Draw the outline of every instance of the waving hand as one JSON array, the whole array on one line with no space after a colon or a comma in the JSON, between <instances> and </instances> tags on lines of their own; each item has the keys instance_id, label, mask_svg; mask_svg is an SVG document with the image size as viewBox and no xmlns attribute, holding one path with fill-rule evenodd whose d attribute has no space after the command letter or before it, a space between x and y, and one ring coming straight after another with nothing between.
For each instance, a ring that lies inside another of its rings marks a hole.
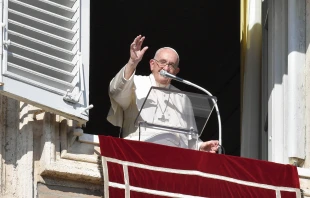
<instances>
[{"instance_id":1,"label":"waving hand","mask_svg":"<svg viewBox=\"0 0 310 198\"><path fill-rule=\"evenodd\" d=\"M130 46L130 58L126 66L125 74L125 78L128 79L129 79L131 75L132 75L138 64L142 59L145 52L148 48L147 46L142 49L141 48L145 37L140 35L136 37Z\"/></svg>"}]
</instances>

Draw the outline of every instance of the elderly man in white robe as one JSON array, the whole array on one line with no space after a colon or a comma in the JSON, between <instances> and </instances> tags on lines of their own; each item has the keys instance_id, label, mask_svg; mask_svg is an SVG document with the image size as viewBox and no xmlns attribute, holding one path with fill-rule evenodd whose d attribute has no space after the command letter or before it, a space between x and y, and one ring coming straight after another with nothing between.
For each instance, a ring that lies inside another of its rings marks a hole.
<instances>
[{"instance_id":1,"label":"elderly man in white robe","mask_svg":"<svg viewBox=\"0 0 310 198\"><path fill-rule=\"evenodd\" d=\"M179 57L177 52L173 48L167 47L160 48L155 54L154 58L149 61L151 73L149 76L134 75L137 67L148 47L142 47L143 42L146 37L139 35L134 40L130 46L130 57L128 62L117 74L111 81L109 88L109 95L111 103L111 107L107 117L108 121L114 125L122 128L122 134L125 139L137 140L141 139L143 141L183 148L195 149L213 153L217 152L220 143L216 140L213 140L204 142L198 139L198 144L191 142L191 140L187 135L182 134L151 130L146 133L140 134L138 128L135 124L135 120L138 115L140 110L149 90L153 86L167 88L173 90L179 90L170 84L171 79L161 76L159 71L164 70L174 75L175 75L180 71L179 64ZM169 97L168 100L175 98L169 94L160 93L161 95L154 96L158 102L155 114L159 115L164 114L164 111L171 111L170 107L164 103L160 106L158 98L163 99ZM185 120L176 119L177 116L171 116L169 123L176 124L176 121L185 123ZM194 119L186 119L186 121L190 120L195 125ZM142 118L149 115L140 115ZM163 118L162 122L166 122Z\"/></svg>"}]
</instances>

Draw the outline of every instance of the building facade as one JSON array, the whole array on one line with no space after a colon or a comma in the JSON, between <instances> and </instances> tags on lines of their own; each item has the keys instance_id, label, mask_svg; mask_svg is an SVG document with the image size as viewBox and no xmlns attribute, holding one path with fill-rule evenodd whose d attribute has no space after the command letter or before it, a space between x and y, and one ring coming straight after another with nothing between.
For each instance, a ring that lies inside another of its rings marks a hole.
<instances>
[{"instance_id":1,"label":"building facade","mask_svg":"<svg viewBox=\"0 0 310 198\"><path fill-rule=\"evenodd\" d=\"M1 54L2 62L0 108L0 152L1 160L0 167L1 197L103 197L102 174L98 136L83 134L81 127L88 119L88 111L91 107L88 101L89 35L89 1L80 0L72 1L47 1L49 6L44 6L40 0L37 5L24 1L10 1L0 1L2 13L3 29L1 33L3 49ZM247 157L285 164L291 164L297 166L304 197L310 197L310 97L308 93L310 89L310 52L309 48L310 38L310 0L241 0L240 26L241 62L242 111L241 157Z\"/></svg>"}]
</instances>

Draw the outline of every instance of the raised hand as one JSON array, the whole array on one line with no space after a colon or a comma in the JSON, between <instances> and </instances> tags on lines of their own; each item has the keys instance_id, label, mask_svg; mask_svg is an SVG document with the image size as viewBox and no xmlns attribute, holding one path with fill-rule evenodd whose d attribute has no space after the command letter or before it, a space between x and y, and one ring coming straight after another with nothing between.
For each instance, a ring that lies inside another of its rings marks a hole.
<instances>
[{"instance_id":1,"label":"raised hand","mask_svg":"<svg viewBox=\"0 0 310 198\"><path fill-rule=\"evenodd\" d=\"M131 75L132 75L138 64L142 59L145 52L148 48L147 46L143 47L143 49L141 49L145 37L140 35L136 37L130 46L130 58L126 66L125 74L125 78L128 79L129 79Z\"/></svg>"},{"instance_id":2,"label":"raised hand","mask_svg":"<svg viewBox=\"0 0 310 198\"><path fill-rule=\"evenodd\" d=\"M145 38L145 37L140 35L136 37L133 42L130 46L130 58L132 62L138 64L142 59L145 52L148 48L147 46L145 47L141 50L142 45Z\"/></svg>"}]
</instances>

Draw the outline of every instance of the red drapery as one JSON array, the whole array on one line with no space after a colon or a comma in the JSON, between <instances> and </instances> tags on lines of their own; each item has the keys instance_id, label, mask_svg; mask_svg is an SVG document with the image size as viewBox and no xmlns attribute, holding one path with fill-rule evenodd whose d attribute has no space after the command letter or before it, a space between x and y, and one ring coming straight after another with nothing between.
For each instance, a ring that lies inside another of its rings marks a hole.
<instances>
[{"instance_id":1,"label":"red drapery","mask_svg":"<svg viewBox=\"0 0 310 198\"><path fill-rule=\"evenodd\" d=\"M165 197L266 197L284 198L300 197L300 189L297 167L264 161L211 153L172 147L150 143L127 140L99 135L103 169L105 197L115 198L130 197L138 198L143 197L152 197L156 198Z\"/></svg>"}]
</instances>

